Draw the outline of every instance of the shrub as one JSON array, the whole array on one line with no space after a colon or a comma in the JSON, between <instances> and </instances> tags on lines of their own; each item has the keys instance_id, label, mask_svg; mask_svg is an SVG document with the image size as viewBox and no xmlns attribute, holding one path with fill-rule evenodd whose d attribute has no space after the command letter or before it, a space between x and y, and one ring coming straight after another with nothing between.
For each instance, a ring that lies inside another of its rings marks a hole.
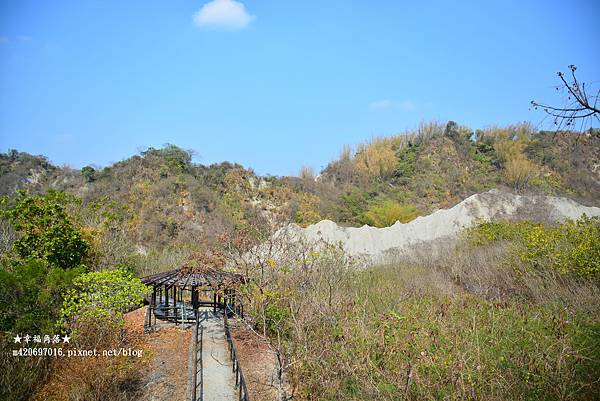
<instances>
[{"instance_id":1,"label":"shrub","mask_svg":"<svg viewBox=\"0 0 600 401\"><path fill-rule=\"evenodd\" d=\"M310 166L303 165L300 170L299 173L299 177L303 180L311 182L315 181L316 175L314 169Z\"/></svg>"},{"instance_id":2,"label":"shrub","mask_svg":"<svg viewBox=\"0 0 600 401\"><path fill-rule=\"evenodd\" d=\"M284 335L287 331L287 319L289 318L289 314L287 309L280 307L275 304L267 303L264 307L263 315L259 318L258 322L259 328L266 328L267 332L271 334L279 333L280 335Z\"/></svg>"},{"instance_id":3,"label":"shrub","mask_svg":"<svg viewBox=\"0 0 600 401\"><path fill-rule=\"evenodd\" d=\"M0 379L0 399L10 401L27 400L46 379L52 365L49 358L16 358L12 356L13 335L27 333L53 333L62 301L61 293L69 288L74 277L83 272L83 267L64 269L50 265L45 261L37 259L3 261L7 265L0 267L0 332L4 333L0 337L0 365L4 366Z\"/></svg>"},{"instance_id":4,"label":"shrub","mask_svg":"<svg viewBox=\"0 0 600 401\"><path fill-rule=\"evenodd\" d=\"M436 399L529 400L583 400L594 399L600 388L596 379L600 373L600 347L598 299L591 306L592 314L558 304L530 304L516 298L491 301L456 289L448 297L430 283L431 268L416 269L397 265L367 269L352 275L341 275L343 293L338 294L335 309L325 309L313 289L301 292L301 298L290 302L294 316L290 350L294 363L289 376L296 387L299 400L432 400ZM423 280L429 285L420 286Z\"/></svg>"},{"instance_id":5,"label":"shrub","mask_svg":"<svg viewBox=\"0 0 600 401\"><path fill-rule=\"evenodd\" d=\"M584 278L595 279L600 279L600 223L598 217L590 218L584 215L576 221L568 220L556 227L548 227L538 223L501 221L502 222L484 222L473 228L468 230L467 237L475 244L480 245L495 241L506 240L514 243L514 252L529 268L538 269L552 269L564 275L572 275Z\"/></svg>"},{"instance_id":6,"label":"shrub","mask_svg":"<svg viewBox=\"0 0 600 401\"><path fill-rule=\"evenodd\" d=\"M410 145L409 145L399 150L398 155L399 161L395 171L395 176L401 178L405 179L406 182L415 175L416 171L416 164L419 153L419 149L418 145Z\"/></svg>"},{"instance_id":7,"label":"shrub","mask_svg":"<svg viewBox=\"0 0 600 401\"><path fill-rule=\"evenodd\" d=\"M342 201L337 210L338 220L355 224L359 224L362 219L362 216L368 207L369 195L366 191L362 190L358 187L352 186L341 197Z\"/></svg>"},{"instance_id":8,"label":"shrub","mask_svg":"<svg viewBox=\"0 0 600 401\"><path fill-rule=\"evenodd\" d=\"M524 151L527 143L522 139L518 139L514 133L515 137L499 140L493 145L499 161L504 170L504 176L507 183L517 189L522 189L528 186L530 180L534 178L537 174L538 170L537 166L526 157Z\"/></svg>"},{"instance_id":9,"label":"shrub","mask_svg":"<svg viewBox=\"0 0 600 401\"><path fill-rule=\"evenodd\" d=\"M366 144L359 145L354 161L358 172L363 176L371 178L381 178L389 176L395 168L397 163L396 151L404 144L406 138L399 136L390 137L376 138Z\"/></svg>"},{"instance_id":10,"label":"shrub","mask_svg":"<svg viewBox=\"0 0 600 401\"><path fill-rule=\"evenodd\" d=\"M363 219L366 224L377 227L387 227L392 225L397 221L404 223L409 222L418 216L416 207L411 205L402 205L391 200L386 200L371 207L368 211L364 213Z\"/></svg>"},{"instance_id":11,"label":"shrub","mask_svg":"<svg viewBox=\"0 0 600 401\"><path fill-rule=\"evenodd\" d=\"M522 189L526 188L531 180L536 176L537 170L534 164L523 156L518 157L507 160L504 167L504 175L508 184L517 189Z\"/></svg>"},{"instance_id":12,"label":"shrub","mask_svg":"<svg viewBox=\"0 0 600 401\"><path fill-rule=\"evenodd\" d=\"M51 329L58 318L62 300L61 293L70 287L72 281L75 277L83 272L83 268L63 269L49 265L42 260L30 259L23 262L15 263L0 270L0 302L2 306L0 310L0 331L9 331L14 333L46 330Z\"/></svg>"},{"instance_id":13,"label":"shrub","mask_svg":"<svg viewBox=\"0 0 600 401\"><path fill-rule=\"evenodd\" d=\"M307 193L303 193L299 195L298 208L295 214L295 222L305 227L311 224L315 224L321 220L321 217L319 211L319 199L317 196Z\"/></svg>"},{"instance_id":14,"label":"shrub","mask_svg":"<svg viewBox=\"0 0 600 401\"><path fill-rule=\"evenodd\" d=\"M78 276L73 282L73 287L64 294L64 300L61 312L61 320L64 325L75 331L91 322L95 325L100 327L104 324L116 323L123 324L123 313L140 306L148 288L137 278L132 277L131 273L121 270L108 270L110 271L92 272Z\"/></svg>"}]
</instances>

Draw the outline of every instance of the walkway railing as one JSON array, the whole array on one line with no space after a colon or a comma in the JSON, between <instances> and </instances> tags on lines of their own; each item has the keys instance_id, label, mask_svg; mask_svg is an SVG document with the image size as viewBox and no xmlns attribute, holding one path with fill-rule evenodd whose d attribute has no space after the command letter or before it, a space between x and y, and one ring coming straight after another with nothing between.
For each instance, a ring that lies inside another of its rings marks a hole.
<instances>
[{"instance_id":1,"label":"walkway railing","mask_svg":"<svg viewBox=\"0 0 600 401\"><path fill-rule=\"evenodd\" d=\"M196 316L194 346L193 369L194 374L193 378L192 401L203 401L203 371L202 373L203 365L203 327L200 323L199 319L198 314ZM198 384L198 376L200 372L200 379Z\"/></svg>"},{"instance_id":2,"label":"walkway railing","mask_svg":"<svg viewBox=\"0 0 600 401\"><path fill-rule=\"evenodd\" d=\"M237 312L233 309L232 309L230 305L226 305L224 316L224 323L225 331L227 342L229 346L230 352L230 357L233 363L233 371L235 374L236 386L239 390L238 395L239 401L250 401L246 381L241 368L239 361L235 344L232 339L229 325L228 316L228 312L235 313Z\"/></svg>"}]
</instances>

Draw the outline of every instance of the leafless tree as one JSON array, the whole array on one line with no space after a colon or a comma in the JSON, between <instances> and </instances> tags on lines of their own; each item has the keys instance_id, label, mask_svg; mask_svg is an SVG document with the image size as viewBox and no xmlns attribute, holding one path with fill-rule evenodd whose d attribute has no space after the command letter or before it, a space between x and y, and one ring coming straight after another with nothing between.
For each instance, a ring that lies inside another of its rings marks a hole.
<instances>
[{"instance_id":1,"label":"leafless tree","mask_svg":"<svg viewBox=\"0 0 600 401\"><path fill-rule=\"evenodd\" d=\"M577 79L576 74L577 67L574 65L569 65L570 74L566 74L562 72L557 73L562 83L554 88L559 92L563 92L566 98L563 106L554 106L537 102L538 101L531 101L532 108L536 110L541 108L553 121L558 130L564 129L584 131L586 128L590 128L594 122L600 122L600 106L597 104L600 97L600 89L594 93L585 82L581 82Z\"/></svg>"}]
</instances>

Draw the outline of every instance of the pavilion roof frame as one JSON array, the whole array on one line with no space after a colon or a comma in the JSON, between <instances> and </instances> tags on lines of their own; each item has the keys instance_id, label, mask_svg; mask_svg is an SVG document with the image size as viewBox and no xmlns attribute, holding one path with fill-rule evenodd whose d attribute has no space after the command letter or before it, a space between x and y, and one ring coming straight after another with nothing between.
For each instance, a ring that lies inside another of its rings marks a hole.
<instances>
[{"instance_id":1,"label":"pavilion roof frame","mask_svg":"<svg viewBox=\"0 0 600 401\"><path fill-rule=\"evenodd\" d=\"M237 273L229 272L219 269L207 267L201 268L185 267L140 278L142 282L147 285L158 286L165 286L170 287L175 286L181 289L190 290L195 287L210 287L214 289L223 288L232 288L245 283L244 277Z\"/></svg>"}]
</instances>

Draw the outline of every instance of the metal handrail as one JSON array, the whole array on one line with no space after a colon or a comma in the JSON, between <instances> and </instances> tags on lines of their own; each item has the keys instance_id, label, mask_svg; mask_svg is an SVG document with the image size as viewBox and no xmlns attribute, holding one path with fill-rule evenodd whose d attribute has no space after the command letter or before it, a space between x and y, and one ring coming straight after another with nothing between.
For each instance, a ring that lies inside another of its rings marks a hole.
<instances>
[{"instance_id":1,"label":"metal handrail","mask_svg":"<svg viewBox=\"0 0 600 401\"><path fill-rule=\"evenodd\" d=\"M193 378L192 401L203 401L203 343L203 327L200 322L197 314L196 316L196 328L194 342L195 340L194 347L193 372L194 375ZM200 371L199 398L198 396L198 364L200 367ZM200 355L198 359L198 357L198 350Z\"/></svg>"},{"instance_id":2,"label":"metal handrail","mask_svg":"<svg viewBox=\"0 0 600 401\"><path fill-rule=\"evenodd\" d=\"M226 337L230 350L230 357L233 363L233 371L236 375L236 386L239 390L238 397L240 401L251 401L248 393L246 380L241 368L238 357L237 353L237 349L232 339L227 315L230 310L233 314L237 313L232 309L230 305L226 304L224 316L224 324Z\"/></svg>"},{"instance_id":3,"label":"metal handrail","mask_svg":"<svg viewBox=\"0 0 600 401\"><path fill-rule=\"evenodd\" d=\"M200 325L199 324L200 332L200 337L199 341L200 347L200 362L199 360L201 373L200 376L200 396L199 401L203 401L203 386L204 382L203 377L204 377L203 372L203 334L204 326Z\"/></svg>"}]
</instances>

